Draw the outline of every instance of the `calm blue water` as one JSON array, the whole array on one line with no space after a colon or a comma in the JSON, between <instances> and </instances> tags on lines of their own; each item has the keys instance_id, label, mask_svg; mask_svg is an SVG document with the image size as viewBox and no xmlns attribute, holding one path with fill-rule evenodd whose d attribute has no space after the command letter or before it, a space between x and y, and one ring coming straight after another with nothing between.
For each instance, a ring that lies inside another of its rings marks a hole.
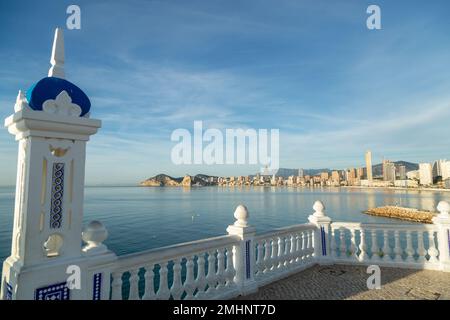
<instances>
[{"instance_id":1,"label":"calm blue water","mask_svg":"<svg viewBox=\"0 0 450 320\"><path fill-rule=\"evenodd\" d=\"M395 204L429 210L433 210L441 199L450 201L450 193L424 191L342 189L270 188L208 187L187 189L179 188L111 187L86 187L85 192L85 223L95 219L102 221L109 231L109 236L105 243L119 255L172 244L226 234L225 228L234 222L233 213L236 206L242 202L248 207L250 214L250 222L261 232L278 227L307 222L308 215L312 213L312 206L315 200L322 200L326 207L326 212L334 221L387 222L399 222L394 220L369 216L360 212L370 207L391 204ZM14 188L0 187L0 262L10 254L14 199Z\"/></svg>"}]
</instances>

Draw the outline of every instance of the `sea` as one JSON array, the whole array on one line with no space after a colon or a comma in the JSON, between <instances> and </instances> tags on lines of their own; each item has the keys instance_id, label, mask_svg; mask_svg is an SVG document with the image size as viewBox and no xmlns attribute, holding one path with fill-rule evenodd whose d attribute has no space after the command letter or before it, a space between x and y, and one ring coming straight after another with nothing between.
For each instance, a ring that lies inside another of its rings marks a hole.
<instances>
[{"instance_id":1,"label":"sea","mask_svg":"<svg viewBox=\"0 0 450 320\"><path fill-rule=\"evenodd\" d=\"M159 247L226 234L226 227L234 222L233 213L238 204L244 204L249 210L249 223L256 227L257 233L295 224L306 223L309 215L313 213L312 206L316 200L322 201L326 207L325 212L333 221L395 223L399 220L370 216L363 213L368 208L385 205L396 205L434 211L439 201L443 200L450 201L450 192L409 190L342 188L302 188L280 187L220 187L216 186L183 188L179 187L125 187L85 187L84 214L84 225L93 220L99 220L105 225L109 234L105 244L118 255L126 254ZM0 187L0 262L10 255L15 190L13 187Z\"/></svg>"}]
</instances>

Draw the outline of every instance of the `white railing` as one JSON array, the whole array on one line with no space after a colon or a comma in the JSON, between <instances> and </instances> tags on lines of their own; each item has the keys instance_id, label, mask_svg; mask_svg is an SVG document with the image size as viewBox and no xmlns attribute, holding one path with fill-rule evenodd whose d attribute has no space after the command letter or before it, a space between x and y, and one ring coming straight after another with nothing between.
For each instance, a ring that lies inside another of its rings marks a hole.
<instances>
[{"instance_id":1,"label":"white railing","mask_svg":"<svg viewBox=\"0 0 450 320\"><path fill-rule=\"evenodd\" d=\"M316 202L313 207L315 211L309 218L310 223L296 225L277 229L257 235L254 228L248 225L248 212L246 206L238 206L234 214L236 222L227 229L228 235L180 244L119 257L112 270L111 299L226 299L256 291L258 287L265 285L317 264L373 264L384 266L450 271L449 258L450 235L446 226L450 223L447 215L450 207L446 204L439 207L441 212L434 224L392 224L333 222L324 214L324 205L320 202Z\"/></svg>"},{"instance_id":2,"label":"white railing","mask_svg":"<svg viewBox=\"0 0 450 320\"><path fill-rule=\"evenodd\" d=\"M254 238L256 253L256 257L255 280L261 285L272 282L304 269L314 264L314 234L316 227L311 224L302 224L279 229L259 235Z\"/></svg>"},{"instance_id":3,"label":"white railing","mask_svg":"<svg viewBox=\"0 0 450 320\"><path fill-rule=\"evenodd\" d=\"M330 229L330 247L332 260L338 263L352 263L375 264L387 266L428 269L439 269L439 264L437 234L437 229L435 225L417 224L389 224L333 222Z\"/></svg>"},{"instance_id":4,"label":"white railing","mask_svg":"<svg viewBox=\"0 0 450 320\"><path fill-rule=\"evenodd\" d=\"M236 287L233 281L235 273L232 254L234 245L240 242L238 237L227 235L160 248L140 253L125 255L120 257L112 273L112 290L111 299L116 300L126 299L130 300L147 299L212 299L227 298L235 295Z\"/></svg>"}]
</instances>

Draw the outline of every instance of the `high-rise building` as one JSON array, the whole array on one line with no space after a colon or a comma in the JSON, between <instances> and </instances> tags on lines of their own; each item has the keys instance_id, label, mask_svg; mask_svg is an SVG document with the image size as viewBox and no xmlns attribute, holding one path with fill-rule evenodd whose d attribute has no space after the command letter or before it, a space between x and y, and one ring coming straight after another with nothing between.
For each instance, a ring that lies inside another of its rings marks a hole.
<instances>
[{"instance_id":1,"label":"high-rise building","mask_svg":"<svg viewBox=\"0 0 450 320\"><path fill-rule=\"evenodd\" d=\"M420 163L419 166L419 179L420 185L432 185L433 183L433 174L432 165L429 163Z\"/></svg>"},{"instance_id":2,"label":"high-rise building","mask_svg":"<svg viewBox=\"0 0 450 320\"><path fill-rule=\"evenodd\" d=\"M401 180L406 180L407 176L406 178L406 166L402 165L401 164L398 168L399 178Z\"/></svg>"},{"instance_id":3,"label":"high-rise building","mask_svg":"<svg viewBox=\"0 0 450 320\"><path fill-rule=\"evenodd\" d=\"M304 178L304 170L302 169L298 169L298 177L302 178L303 176Z\"/></svg>"},{"instance_id":4,"label":"high-rise building","mask_svg":"<svg viewBox=\"0 0 450 320\"><path fill-rule=\"evenodd\" d=\"M366 174L368 182L373 180L372 171L372 155L370 150L368 150L365 155L366 169Z\"/></svg>"},{"instance_id":5,"label":"high-rise building","mask_svg":"<svg viewBox=\"0 0 450 320\"><path fill-rule=\"evenodd\" d=\"M438 160L434 162L432 170L433 176L433 178L439 177L439 176L443 178L443 174L445 169L444 170L445 163L448 161L444 160Z\"/></svg>"},{"instance_id":6,"label":"high-rise building","mask_svg":"<svg viewBox=\"0 0 450 320\"><path fill-rule=\"evenodd\" d=\"M357 168L357 173L356 175L357 179L361 180L362 178L363 180L364 172L364 168Z\"/></svg>"},{"instance_id":7,"label":"high-rise building","mask_svg":"<svg viewBox=\"0 0 450 320\"><path fill-rule=\"evenodd\" d=\"M396 174L395 169L395 164L392 162L388 160L383 160L382 166L383 174L383 180L386 181L391 181L391 182L395 181Z\"/></svg>"},{"instance_id":8,"label":"high-rise building","mask_svg":"<svg viewBox=\"0 0 450 320\"><path fill-rule=\"evenodd\" d=\"M450 161L445 161L442 165L442 180L445 180L450 179Z\"/></svg>"},{"instance_id":9,"label":"high-rise building","mask_svg":"<svg viewBox=\"0 0 450 320\"><path fill-rule=\"evenodd\" d=\"M321 172L320 175L322 181L325 181L329 179L329 173L327 172Z\"/></svg>"},{"instance_id":10,"label":"high-rise building","mask_svg":"<svg viewBox=\"0 0 450 320\"><path fill-rule=\"evenodd\" d=\"M332 181L335 183L340 183L340 175L338 171L332 171L331 176Z\"/></svg>"},{"instance_id":11,"label":"high-rise building","mask_svg":"<svg viewBox=\"0 0 450 320\"><path fill-rule=\"evenodd\" d=\"M356 170L353 168L349 169L348 169L346 173L346 180L348 184L349 185L353 185L355 184L356 176Z\"/></svg>"}]
</instances>

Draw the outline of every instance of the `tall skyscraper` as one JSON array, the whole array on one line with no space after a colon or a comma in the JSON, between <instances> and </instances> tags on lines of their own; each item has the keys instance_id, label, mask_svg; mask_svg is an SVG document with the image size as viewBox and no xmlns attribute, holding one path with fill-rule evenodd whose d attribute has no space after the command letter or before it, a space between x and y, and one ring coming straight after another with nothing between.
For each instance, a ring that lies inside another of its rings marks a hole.
<instances>
[{"instance_id":1,"label":"tall skyscraper","mask_svg":"<svg viewBox=\"0 0 450 320\"><path fill-rule=\"evenodd\" d=\"M406 166L402 165L401 164L398 168L399 178L401 180L406 180L407 176L406 175Z\"/></svg>"},{"instance_id":2,"label":"tall skyscraper","mask_svg":"<svg viewBox=\"0 0 450 320\"><path fill-rule=\"evenodd\" d=\"M392 162L388 160L383 160L382 166L383 172L383 180L386 181L395 181L396 174L395 169L395 164Z\"/></svg>"},{"instance_id":3,"label":"tall skyscraper","mask_svg":"<svg viewBox=\"0 0 450 320\"><path fill-rule=\"evenodd\" d=\"M302 169L298 169L298 177L299 177L303 178L304 176L304 170Z\"/></svg>"},{"instance_id":4,"label":"tall skyscraper","mask_svg":"<svg viewBox=\"0 0 450 320\"><path fill-rule=\"evenodd\" d=\"M371 152L372 151L368 150L365 155L366 169L367 175L367 179L368 181L372 181L373 180L372 171L372 157Z\"/></svg>"},{"instance_id":5,"label":"tall skyscraper","mask_svg":"<svg viewBox=\"0 0 450 320\"><path fill-rule=\"evenodd\" d=\"M420 185L432 185L433 183L433 174L432 165L429 163L420 163L419 166L419 177Z\"/></svg>"}]
</instances>

